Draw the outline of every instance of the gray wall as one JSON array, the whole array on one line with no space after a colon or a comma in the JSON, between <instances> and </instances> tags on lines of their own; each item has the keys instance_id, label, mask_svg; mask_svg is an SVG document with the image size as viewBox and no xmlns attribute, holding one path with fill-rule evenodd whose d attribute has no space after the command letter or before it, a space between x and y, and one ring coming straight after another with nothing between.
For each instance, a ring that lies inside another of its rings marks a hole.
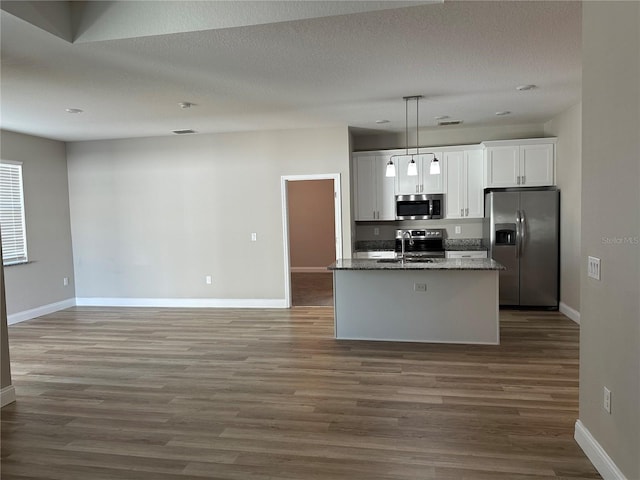
<instances>
[{"instance_id":1,"label":"gray wall","mask_svg":"<svg viewBox=\"0 0 640 480\"><path fill-rule=\"evenodd\" d=\"M640 300L640 160L640 2L584 2L583 7L582 202L582 234L580 372L580 419L629 480L640 478ZM601 282L586 277L587 254L601 258ZM612 411L609 415L602 409L603 385L612 390Z\"/></svg>"},{"instance_id":2,"label":"gray wall","mask_svg":"<svg viewBox=\"0 0 640 480\"><path fill-rule=\"evenodd\" d=\"M347 128L329 128L204 135L199 135L71 143L67 145L70 199L78 298L106 297L125 298L284 299L284 265L281 184L281 175L339 173L342 177L343 250L346 257L351 253L351 222L349 194L349 149ZM213 275L213 285L205 285L205 275ZM257 242L251 242L251 232L257 232Z\"/></svg>"},{"instance_id":3,"label":"gray wall","mask_svg":"<svg viewBox=\"0 0 640 480\"><path fill-rule=\"evenodd\" d=\"M581 194L582 144L582 103L568 109L545 124L545 135L558 137L556 146L557 152L556 174L557 184L561 192L561 199L560 230L561 234L560 257L560 301L578 312L580 308L580 264Z\"/></svg>"},{"instance_id":4,"label":"gray wall","mask_svg":"<svg viewBox=\"0 0 640 480\"><path fill-rule=\"evenodd\" d=\"M3 159L23 162L24 193L28 256L30 264L9 266L5 270L7 309L9 315L74 298L72 249L69 212L69 203L65 143L7 131L0 131L0 143L1 147L0 154ZM69 287L63 286L63 277L68 277L70 281Z\"/></svg>"},{"instance_id":5,"label":"gray wall","mask_svg":"<svg viewBox=\"0 0 640 480\"><path fill-rule=\"evenodd\" d=\"M544 126L540 124L507 125L483 126L468 126L425 128L419 129L419 140L421 146L439 146L454 145L477 144L483 141L544 137ZM364 135L353 131L353 151L360 151L384 149L404 148L406 144L404 132L404 125L401 125L402 132L377 135ZM415 126L409 133L409 146L414 146L416 141Z\"/></svg>"},{"instance_id":6,"label":"gray wall","mask_svg":"<svg viewBox=\"0 0 640 480\"><path fill-rule=\"evenodd\" d=\"M0 261L0 389L3 389L12 385L10 362L8 339L7 318L5 295L4 269L2 264ZM1 246L0 244L0 258L1 256Z\"/></svg>"}]
</instances>

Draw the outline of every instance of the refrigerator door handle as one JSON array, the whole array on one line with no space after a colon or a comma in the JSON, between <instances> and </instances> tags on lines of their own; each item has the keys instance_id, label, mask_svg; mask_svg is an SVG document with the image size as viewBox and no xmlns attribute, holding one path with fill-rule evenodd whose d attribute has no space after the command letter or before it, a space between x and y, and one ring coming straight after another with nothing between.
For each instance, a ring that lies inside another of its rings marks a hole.
<instances>
[{"instance_id":1,"label":"refrigerator door handle","mask_svg":"<svg viewBox=\"0 0 640 480\"><path fill-rule=\"evenodd\" d=\"M527 236L526 230L527 228L525 215L525 211L521 209L520 214L520 243L521 243L520 247L521 255L524 250L524 248Z\"/></svg>"},{"instance_id":2,"label":"refrigerator door handle","mask_svg":"<svg viewBox=\"0 0 640 480\"><path fill-rule=\"evenodd\" d=\"M521 254L520 249L521 251L521 212L520 210L516 210L516 223L515 221L516 227L516 258L520 258Z\"/></svg>"}]
</instances>

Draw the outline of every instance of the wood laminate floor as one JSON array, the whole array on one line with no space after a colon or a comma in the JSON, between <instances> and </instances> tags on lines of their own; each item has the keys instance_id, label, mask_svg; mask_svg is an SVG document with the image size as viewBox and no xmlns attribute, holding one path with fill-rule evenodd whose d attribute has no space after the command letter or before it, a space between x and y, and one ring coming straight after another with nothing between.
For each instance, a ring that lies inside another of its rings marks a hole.
<instances>
[{"instance_id":1,"label":"wood laminate floor","mask_svg":"<svg viewBox=\"0 0 640 480\"><path fill-rule=\"evenodd\" d=\"M187 479L290 480L362 479L373 480L523 480L600 478L573 439L574 423L578 415L578 326L558 313L502 312L501 346L478 346L340 341L333 339L332 309L248 310L76 308L9 327L13 374L18 401L1 410L1 476L3 480L50 479L79 480L183 480Z\"/></svg>"},{"instance_id":2,"label":"wood laminate floor","mask_svg":"<svg viewBox=\"0 0 640 480\"><path fill-rule=\"evenodd\" d=\"M292 306L329 306L333 307L333 272L292 272L291 275Z\"/></svg>"}]
</instances>

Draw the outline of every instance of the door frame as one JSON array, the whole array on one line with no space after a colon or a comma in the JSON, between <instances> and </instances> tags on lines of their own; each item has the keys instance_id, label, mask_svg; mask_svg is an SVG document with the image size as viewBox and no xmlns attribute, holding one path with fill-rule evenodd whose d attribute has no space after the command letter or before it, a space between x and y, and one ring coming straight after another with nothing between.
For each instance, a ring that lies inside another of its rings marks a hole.
<instances>
[{"instance_id":1,"label":"door frame","mask_svg":"<svg viewBox=\"0 0 640 480\"><path fill-rule=\"evenodd\" d=\"M291 308L292 299L291 294L290 257L289 218L287 183L294 181L323 180L333 180L334 196L335 247L336 259L342 258L342 240L343 236L341 207L342 203L341 186L341 177L339 173L334 174L291 175L281 176L282 219L283 229L284 263L285 308Z\"/></svg>"}]
</instances>

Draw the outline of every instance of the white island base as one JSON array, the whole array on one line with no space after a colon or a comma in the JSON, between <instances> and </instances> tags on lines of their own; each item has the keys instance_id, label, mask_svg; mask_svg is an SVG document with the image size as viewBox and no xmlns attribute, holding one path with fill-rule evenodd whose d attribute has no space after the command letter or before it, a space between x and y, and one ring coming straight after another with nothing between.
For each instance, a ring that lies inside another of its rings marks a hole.
<instances>
[{"instance_id":1,"label":"white island base","mask_svg":"<svg viewBox=\"0 0 640 480\"><path fill-rule=\"evenodd\" d=\"M499 344L498 270L368 270L334 269L335 335L337 339L374 340L474 344ZM427 291L420 291L424 284Z\"/></svg>"}]
</instances>

